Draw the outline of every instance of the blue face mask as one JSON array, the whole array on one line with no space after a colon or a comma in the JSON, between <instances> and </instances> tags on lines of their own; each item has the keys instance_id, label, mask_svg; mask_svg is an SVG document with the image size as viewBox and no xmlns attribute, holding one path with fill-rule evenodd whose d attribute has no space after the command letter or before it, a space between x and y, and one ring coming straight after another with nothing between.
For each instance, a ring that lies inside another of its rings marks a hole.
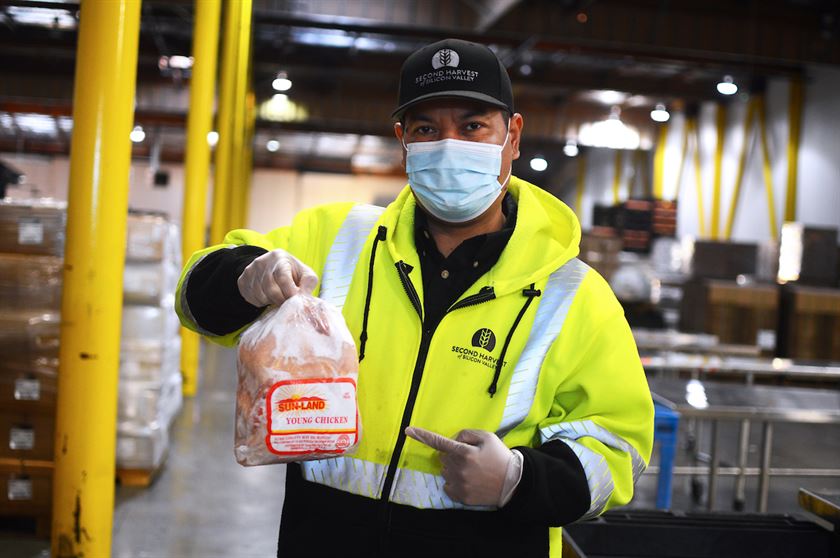
<instances>
[{"instance_id":1,"label":"blue face mask","mask_svg":"<svg viewBox=\"0 0 840 558\"><path fill-rule=\"evenodd\" d=\"M428 142L418 142L403 144L406 149L406 169L412 191L424 209L440 220L452 223L462 223L472 220L484 213L498 197L510 174L500 183L498 177L501 171L502 158L501 153L508 140L509 134L502 145L450 139Z\"/></svg>"}]
</instances>

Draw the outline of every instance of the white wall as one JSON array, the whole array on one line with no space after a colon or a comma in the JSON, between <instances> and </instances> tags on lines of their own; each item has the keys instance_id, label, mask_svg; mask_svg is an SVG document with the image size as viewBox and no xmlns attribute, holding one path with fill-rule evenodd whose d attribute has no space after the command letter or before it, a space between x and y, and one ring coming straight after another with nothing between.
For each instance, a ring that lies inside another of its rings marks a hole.
<instances>
[{"instance_id":1,"label":"white wall","mask_svg":"<svg viewBox=\"0 0 840 558\"><path fill-rule=\"evenodd\" d=\"M259 232L266 232L274 228L290 224L295 214L303 209L331 202L352 201L363 203L381 203L393 200L404 186L406 182L406 178L318 173L299 173L292 171L280 171L261 169L255 172L252 184L251 199L248 227Z\"/></svg>"}]
</instances>

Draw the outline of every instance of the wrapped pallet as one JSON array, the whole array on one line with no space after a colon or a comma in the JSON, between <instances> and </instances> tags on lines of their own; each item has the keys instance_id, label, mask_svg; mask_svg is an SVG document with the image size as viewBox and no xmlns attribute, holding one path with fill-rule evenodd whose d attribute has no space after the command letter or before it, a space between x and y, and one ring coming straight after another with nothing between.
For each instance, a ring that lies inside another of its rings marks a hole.
<instances>
[{"instance_id":1,"label":"wrapped pallet","mask_svg":"<svg viewBox=\"0 0 840 558\"><path fill-rule=\"evenodd\" d=\"M117 467L124 470L154 471L160 467L167 453L169 443L168 428L182 405L182 382L180 370L180 346L178 322L173 310L173 300L180 264L178 231L175 226L159 215L130 214L128 219L121 346L118 418Z\"/></svg>"},{"instance_id":2,"label":"wrapped pallet","mask_svg":"<svg viewBox=\"0 0 840 558\"><path fill-rule=\"evenodd\" d=\"M34 519L41 536L49 533L58 367L60 313L66 209L65 203L47 199L31 200L0 200L0 441L0 475L3 481L0 502L0 518L9 517Z\"/></svg>"}]
</instances>

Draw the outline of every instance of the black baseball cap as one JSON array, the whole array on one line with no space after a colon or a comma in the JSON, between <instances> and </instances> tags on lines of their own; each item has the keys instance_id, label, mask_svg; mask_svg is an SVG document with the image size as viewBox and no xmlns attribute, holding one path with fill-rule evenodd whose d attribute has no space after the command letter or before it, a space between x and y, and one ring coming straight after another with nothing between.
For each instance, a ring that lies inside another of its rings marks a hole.
<instances>
[{"instance_id":1,"label":"black baseball cap","mask_svg":"<svg viewBox=\"0 0 840 558\"><path fill-rule=\"evenodd\" d=\"M407 109L419 103L436 98L461 98L477 100L514 113L512 86L506 69L494 52L484 45L456 39L446 39L421 48L407 58L401 69L398 102L398 107L392 114L392 118L401 119Z\"/></svg>"}]
</instances>

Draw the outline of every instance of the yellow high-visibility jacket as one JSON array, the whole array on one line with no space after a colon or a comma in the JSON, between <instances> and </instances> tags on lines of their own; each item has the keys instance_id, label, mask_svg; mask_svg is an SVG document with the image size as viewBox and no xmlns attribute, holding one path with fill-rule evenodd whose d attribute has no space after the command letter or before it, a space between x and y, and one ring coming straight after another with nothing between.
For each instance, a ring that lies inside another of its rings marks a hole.
<instances>
[{"instance_id":1,"label":"yellow high-visibility jacket","mask_svg":"<svg viewBox=\"0 0 840 558\"><path fill-rule=\"evenodd\" d=\"M364 358L360 363L357 397L364 430L358 450L351 456L300 464L307 480L366 497L422 508L446 509L466 507L444 494L439 462L433 450L403 435L408 423L453 437L462 429L480 429L497 433L509 447L535 447L558 440L570 446L587 475L591 503L587 517L631 501L635 482L649 461L653 440L653 405L638 353L622 309L603 277L577 259L580 223L568 206L540 189L513 176L508 186L519 207L515 229L497 264L468 290L449 310L434 331L424 330L422 315L424 293L414 237L415 200L408 186L387 209L349 203L327 205L298 213L292 224L264 235L245 230L230 231L222 244L195 253L184 268L175 305L183 324L224 345L233 346L242 330L223 336L210 335L194 322L184 294L194 265L212 251L245 244L286 250L314 269L322 281L316 294L339 306ZM559 556L560 529L551 528L551 555ZM366 338L363 348L361 339L366 318Z\"/></svg>"}]
</instances>

